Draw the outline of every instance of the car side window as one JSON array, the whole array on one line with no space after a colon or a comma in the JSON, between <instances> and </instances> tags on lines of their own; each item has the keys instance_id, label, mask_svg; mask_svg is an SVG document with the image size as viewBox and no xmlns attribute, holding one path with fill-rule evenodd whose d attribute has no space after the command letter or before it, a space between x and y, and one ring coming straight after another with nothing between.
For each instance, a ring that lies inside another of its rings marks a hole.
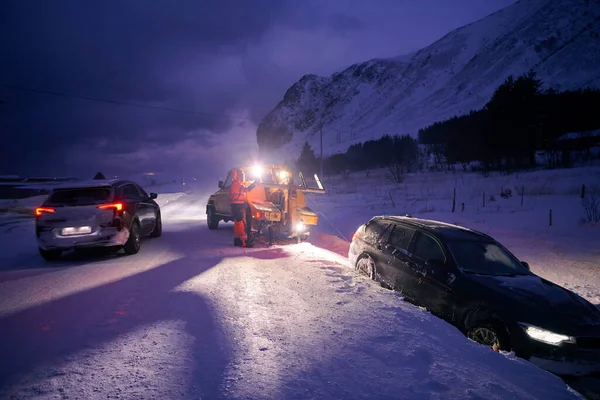
<instances>
[{"instance_id":1,"label":"car side window","mask_svg":"<svg viewBox=\"0 0 600 400\"><path fill-rule=\"evenodd\" d=\"M147 193L141 186L137 185L135 185L135 186L137 190L140 194L143 199L148 199L150 197Z\"/></svg>"},{"instance_id":2,"label":"car side window","mask_svg":"<svg viewBox=\"0 0 600 400\"><path fill-rule=\"evenodd\" d=\"M232 178L231 175L231 171L230 171L224 183L223 187L226 188L230 187L231 185Z\"/></svg>"},{"instance_id":3,"label":"car side window","mask_svg":"<svg viewBox=\"0 0 600 400\"><path fill-rule=\"evenodd\" d=\"M442 249L436 240L432 237L424 233L420 233L415 243L414 248L412 252L415 256L425 262L431 259L438 261L445 262L446 260L444 253Z\"/></svg>"},{"instance_id":4,"label":"car side window","mask_svg":"<svg viewBox=\"0 0 600 400\"><path fill-rule=\"evenodd\" d=\"M382 240L387 231L389 227L389 223L381 221L373 221L365 227L365 241L371 244L374 244Z\"/></svg>"},{"instance_id":5,"label":"car side window","mask_svg":"<svg viewBox=\"0 0 600 400\"><path fill-rule=\"evenodd\" d=\"M127 184L122 186L122 194L125 199L130 200L140 200L142 199L140 194L136 188L131 184Z\"/></svg>"},{"instance_id":6,"label":"car side window","mask_svg":"<svg viewBox=\"0 0 600 400\"><path fill-rule=\"evenodd\" d=\"M395 224L389 238L388 243L393 246L400 250L408 251L409 246L412 238L415 233L415 229L410 227L399 224Z\"/></svg>"}]
</instances>

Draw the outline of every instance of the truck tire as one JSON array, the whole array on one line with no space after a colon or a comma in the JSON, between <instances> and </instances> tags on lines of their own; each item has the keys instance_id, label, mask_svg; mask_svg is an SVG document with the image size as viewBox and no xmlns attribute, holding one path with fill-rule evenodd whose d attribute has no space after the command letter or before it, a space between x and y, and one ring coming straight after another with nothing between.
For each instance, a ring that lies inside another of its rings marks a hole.
<instances>
[{"instance_id":1,"label":"truck tire","mask_svg":"<svg viewBox=\"0 0 600 400\"><path fill-rule=\"evenodd\" d=\"M207 223L208 227L210 230L214 230L218 228L220 220L218 216L215 213L214 207L209 207L207 213Z\"/></svg>"}]
</instances>

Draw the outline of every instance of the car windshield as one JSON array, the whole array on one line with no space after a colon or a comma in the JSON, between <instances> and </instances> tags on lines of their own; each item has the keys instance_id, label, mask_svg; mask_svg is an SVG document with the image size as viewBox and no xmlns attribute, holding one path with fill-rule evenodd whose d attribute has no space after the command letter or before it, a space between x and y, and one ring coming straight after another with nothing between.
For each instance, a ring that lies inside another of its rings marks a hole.
<instances>
[{"instance_id":1,"label":"car windshield","mask_svg":"<svg viewBox=\"0 0 600 400\"><path fill-rule=\"evenodd\" d=\"M110 200L111 194L110 188L104 187L93 187L89 188L58 189L56 189L51 195L47 202L52 205L88 205L99 204Z\"/></svg>"},{"instance_id":2,"label":"car windshield","mask_svg":"<svg viewBox=\"0 0 600 400\"><path fill-rule=\"evenodd\" d=\"M520 262L517 258L501 246L493 242L473 241L448 241L447 245L459 268L466 272L487 275L527 275L529 272Z\"/></svg>"}]
</instances>

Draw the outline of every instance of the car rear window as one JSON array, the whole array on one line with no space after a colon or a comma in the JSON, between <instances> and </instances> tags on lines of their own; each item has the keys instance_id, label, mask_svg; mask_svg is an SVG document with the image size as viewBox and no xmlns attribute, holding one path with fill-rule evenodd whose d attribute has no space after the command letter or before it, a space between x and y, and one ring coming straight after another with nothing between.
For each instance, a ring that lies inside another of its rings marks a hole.
<instances>
[{"instance_id":1,"label":"car rear window","mask_svg":"<svg viewBox=\"0 0 600 400\"><path fill-rule=\"evenodd\" d=\"M84 205L99 204L110 200L112 193L111 189L107 187L93 187L91 188L56 189L55 190L48 199L48 203L54 205Z\"/></svg>"}]
</instances>

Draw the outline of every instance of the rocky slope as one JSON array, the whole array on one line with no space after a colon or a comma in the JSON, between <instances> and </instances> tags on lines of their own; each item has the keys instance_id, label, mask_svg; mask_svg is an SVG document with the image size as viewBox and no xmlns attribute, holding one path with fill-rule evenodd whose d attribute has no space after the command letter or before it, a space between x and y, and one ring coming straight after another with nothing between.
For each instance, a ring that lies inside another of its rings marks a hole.
<instances>
[{"instance_id":1,"label":"rocky slope","mask_svg":"<svg viewBox=\"0 0 600 400\"><path fill-rule=\"evenodd\" d=\"M455 30L429 46L412 54L395 58L377 59L354 65L329 77L306 75L286 91L283 99L261 122L256 133L261 152L278 147L286 158L296 158L304 141L308 140L318 154L321 127L322 126L324 155L345 151L351 144L380 137L385 134L417 134L418 129L433 123L480 108L488 101L496 88L510 75L518 76L533 68L545 84L561 90L585 87L600 87L600 2L596 0L523 0L478 21Z\"/></svg>"}]
</instances>

